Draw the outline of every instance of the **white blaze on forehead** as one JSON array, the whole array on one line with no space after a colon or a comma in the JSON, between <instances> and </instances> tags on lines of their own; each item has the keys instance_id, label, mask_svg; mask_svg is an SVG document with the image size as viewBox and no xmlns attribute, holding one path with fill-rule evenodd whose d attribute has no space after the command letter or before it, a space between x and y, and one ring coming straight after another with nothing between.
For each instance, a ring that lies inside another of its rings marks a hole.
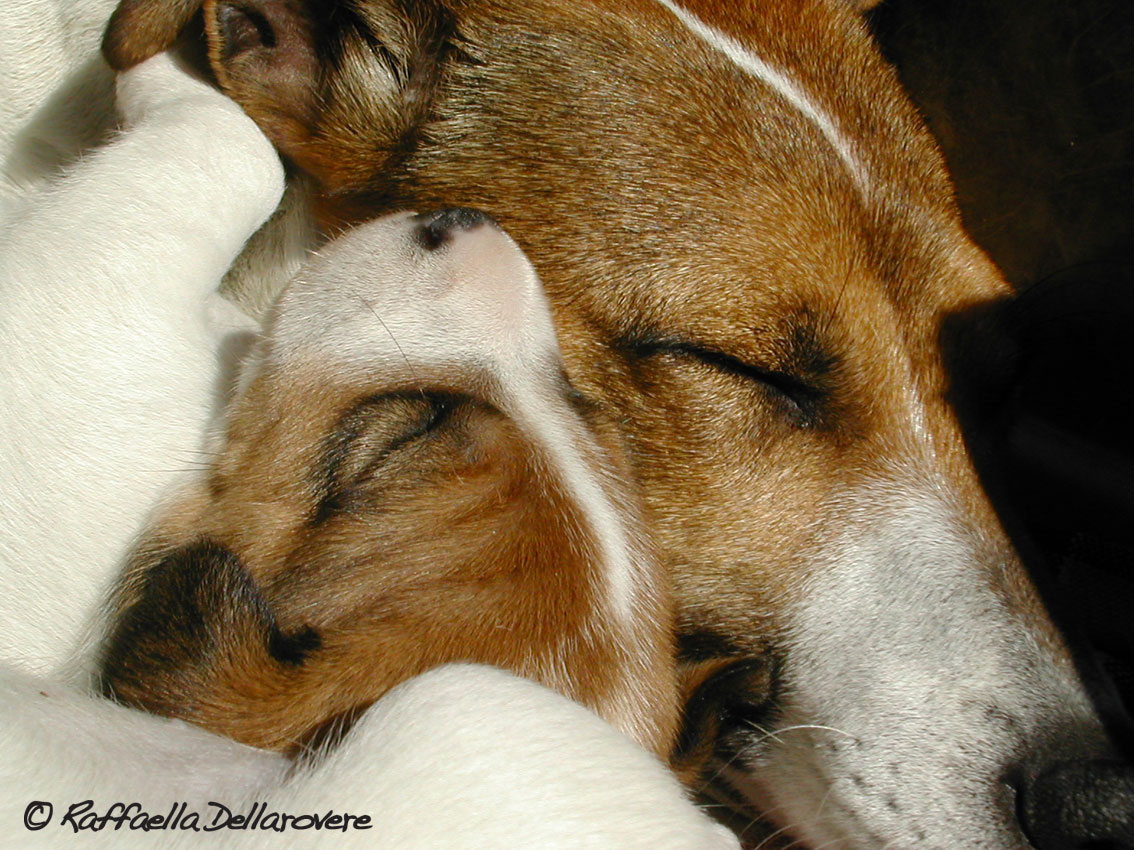
<instances>
[{"instance_id":1,"label":"white blaze on forehead","mask_svg":"<svg viewBox=\"0 0 1134 850\"><path fill-rule=\"evenodd\" d=\"M603 454L594 451L587 458L580 449L581 442L590 439L585 427L558 392L548 393L538 384L529 387L522 379L508 391L516 408L512 412L521 427L541 445L591 530L600 552L613 613L624 621L632 621L634 617L635 589L645 582L634 548L629 539L621 515L600 482L606 471L595 466Z\"/></svg>"},{"instance_id":2,"label":"white blaze on forehead","mask_svg":"<svg viewBox=\"0 0 1134 850\"><path fill-rule=\"evenodd\" d=\"M703 22L694 15L670 0L655 0L678 18L687 29L708 45L723 55L739 68L769 86L817 128L831 145L847 168L857 187L864 193L869 186L866 171L855 155L852 144L841 132L832 117L809 97L799 85L783 72L768 64L759 56L732 37Z\"/></svg>"}]
</instances>

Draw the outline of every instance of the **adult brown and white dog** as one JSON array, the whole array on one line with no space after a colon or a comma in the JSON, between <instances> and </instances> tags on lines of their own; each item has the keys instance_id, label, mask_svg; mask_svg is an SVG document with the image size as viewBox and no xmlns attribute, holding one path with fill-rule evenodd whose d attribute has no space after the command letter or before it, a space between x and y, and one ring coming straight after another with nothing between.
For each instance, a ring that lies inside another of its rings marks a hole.
<instances>
[{"instance_id":1,"label":"adult brown and white dog","mask_svg":"<svg viewBox=\"0 0 1134 850\"><path fill-rule=\"evenodd\" d=\"M462 204L491 210L533 259L549 293L568 375L587 401L618 421L675 591L688 712L676 758L736 805L765 813L811 847L894 847L1067 848L1091 841L1129 846L1130 768L1114 758L1072 662L978 480L958 412L980 411L976 389L993 394L1007 355L993 328L973 322L961 361L980 363L979 381L945 366L944 331L1010 294L996 269L964 233L938 149L875 50L851 3L834 0L733 4L696 0L562 2L490 0L207 0L203 7L212 66L222 86L316 185L317 214L327 229L396 209ZM123 68L166 46L201 5L200 0L125 0L103 45L113 64Z\"/></svg>"},{"instance_id":2,"label":"adult brown and white dog","mask_svg":"<svg viewBox=\"0 0 1134 850\"><path fill-rule=\"evenodd\" d=\"M737 847L736 838L694 806L662 762L592 712L542 686L491 667L451 664L406 681L358 718L339 747L308 765L97 697L84 686L90 640L75 624L91 617L113 568L160 493L188 475L190 490L170 510L190 522L200 476L183 462L228 392L230 360L251 324L218 297L215 286L245 240L279 202L284 170L270 144L234 103L163 54L120 76L115 89L121 128L113 139L41 185L21 187L0 228L0 429L4 471L0 491L0 845L55 849L78 831L90 847L289 847L301 830L305 846L385 848L604 847L681 850ZM452 211L418 219L403 214L360 228L311 261L281 304L237 409L224 466L240 468L248 456L239 439L264 439L268 465L254 472L261 488L236 485L222 495L223 469L205 478L218 504L195 518L194 539L177 546L143 577L119 671L152 673L151 699L179 673L177 713L209 725L208 696L261 714L259 727L282 723L254 687L298 683L302 692L283 718L294 725L318 696L342 690L340 657L353 629L369 630L372 682L394 666L373 653L392 629L372 599L383 577L310 557L321 543L326 554L381 552L389 603L451 601L469 616L439 617L436 630L401 629L401 637L430 638L434 663L448 652L505 663L570 693L656 751L674 731L675 691L664 582L636 530L634 502L605 467L616 462L563 381L547 307L531 268L512 242L476 213ZM313 411L358 380L365 394L382 386L407 393L365 395L316 454L329 464L304 480L295 467L313 454L282 451L314 433ZM272 545L279 552L306 529L305 572L270 575L240 537ZM326 491L316 522L283 534L305 497ZM222 537L243 491L263 504L242 507L263 521ZM249 405L266 392L285 419L264 433ZM410 676L418 649L403 642L393 660ZM412 390L441 370L446 397ZM233 688L224 689L233 659L247 662ZM472 537L481 550L444 545ZM325 581L308 597L313 569ZM303 368L305 351L324 381Z\"/></svg>"}]
</instances>

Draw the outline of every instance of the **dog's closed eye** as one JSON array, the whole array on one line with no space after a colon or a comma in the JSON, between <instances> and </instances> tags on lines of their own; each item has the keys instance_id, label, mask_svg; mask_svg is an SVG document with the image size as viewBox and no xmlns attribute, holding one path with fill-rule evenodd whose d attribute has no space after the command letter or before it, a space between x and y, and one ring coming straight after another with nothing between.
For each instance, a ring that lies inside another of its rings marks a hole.
<instances>
[{"instance_id":1,"label":"dog's closed eye","mask_svg":"<svg viewBox=\"0 0 1134 850\"><path fill-rule=\"evenodd\" d=\"M464 401L452 395L421 392L389 394L366 398L346 412L327 439L327 469L333 486L346 486L373 472L395 453L434 433L446 424L453 410Z\"/></svg>"},{"instance_id":2,"label":"dog's closed eye","mask_svg":"<svg viewBox=\"0 0 1134 850\"><path fill-rule=\"evenodd\" d=\"M313 518L313 525L318 525L335 515L359 506L359 500L370 501L388 485L405 486L429 481L437 473L458 470L477 462L478 446L490 441L491 422L500 416L490 407L465 395L446 392L408 391L371 396L361 400L343 414L325 439L321 460L316 469L316 488L322 494Z\"/></svg>"},{"instance_id":3,"label":"dog's closed eye","mask_svg":"<svg viewBox=\"0 0 1134 850\"><path fill-rule=\"evenodd\" d=\"M707 367L717 374L740 380L747 386L755 387L768 402L785 417L790 424L798 428L812 428L822 425L824 403L830 394L818 378L803 378L785 369L756 365L748 360L723 352L715 347L681 338L653 338L627 341L620 344L640 359L666 358L672 362L684 365L693 364L699 367Z\"/></svg>"}]
</instances>

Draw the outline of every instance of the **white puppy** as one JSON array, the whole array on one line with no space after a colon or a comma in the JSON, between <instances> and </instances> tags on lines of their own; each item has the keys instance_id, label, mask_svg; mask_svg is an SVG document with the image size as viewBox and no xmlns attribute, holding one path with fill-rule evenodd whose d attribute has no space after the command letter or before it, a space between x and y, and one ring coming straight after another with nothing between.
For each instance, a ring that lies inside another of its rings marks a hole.
<instances>
[{"instance_id":1,"label":"white puppy","mask_svg":"<svg viewBox=\"0 0 1134 850\"><path fill-rule=\"evenodd\" d=\"M77 649L74 643L157 496L181 470L192 467L217 393L219 324L217 284L245 241L270 214L283 191L283 169L267 142L239 108L163 59L122 79L118 97L127 130L114 143L92 153L56 183L12 206L0 237L0 334L5 350L0 362L0 462L5 472L0 493L0 565L7 590L0 599L0 643L6 656L45 673Z\"/></svg>"},{"instance_id":2,"label":"white puppy","mask_svg":"<svg viewBox=\"0 0 1134 850\"><path fill-rule=\"evenodd\" d=\"M89 628L125 551L157 496L193 461L223 382L218 354L227 335L243 323L214 296L217 283L244 241L270 213L282 190L282 169L266 141L236 107L161 56L123 78L118 91L126 130L114 143L83 158L64 178L9 205L0 239L0 584L0 844L63 848L77 841L130 846L292 846L295 831L130 831L109 819L97 835L73 835L72 824L92 826L117 803L139 804L126 815L164 815L178 801L200 812L199 825L211 823L219 810L210 800L244 813L258 800L267 812L325 816L327 810L369 818L370 829L303 833L304 844L377 847L686 848L735 846L735 840L691 805L663 766L586 710L549 691L487 667L452 667L426 674L394 691L364 716L337 750L314 766L291 772L291 763L176 722L152 717L91 697L58 674L69 658L85 658Z\"/></svg>"},{"instance_id":3,"label":"white puppy","mask_svg":"<svg viewBox=\"0 0 1134 850\"><path fill-rule=\"evenodd\" d=\"M724 850L737 847L736 839L687 803L676 780L652 757L587 710L538 685L489 667L453 665L421 675L391 692L362 718L338 749L314 767L286 780L284 761L183 724L130 711L7 672L0 679L0 843L27 848L65 848L71 846L226 848L292 847L299 836L305 847L363 847L393 850L531 848L537 850ZM188 814L181 815L176 829L151 832L116 830L112 819L99 831L76 834L72 825L110 813L113 803L138 803L126 817L166 815L178 801L199 814L200 828L259 807L261 828L252 830L187 831ZM369 828L273 831L267 824L269 815L325 815L329 812L368 818ZM25 816L32 825L47 824L35 832L20 827Z\"/></svg>"}]
</instances>

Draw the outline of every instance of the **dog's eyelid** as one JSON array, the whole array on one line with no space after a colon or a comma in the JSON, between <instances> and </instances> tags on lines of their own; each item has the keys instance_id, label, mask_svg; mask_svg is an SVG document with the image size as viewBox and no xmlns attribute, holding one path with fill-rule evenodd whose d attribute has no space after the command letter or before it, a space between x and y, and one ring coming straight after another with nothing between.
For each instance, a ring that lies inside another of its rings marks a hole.
<instances>
[{"instance_id":1,"label":"dog's eyelid","mask_svg":"<svg viewBox=\"0 0 1134 850\"><path fill-rule=\"evenodd\" d=\"M333 492L373 473L393 454L436 431L447 422L451 415L466 399L449 393L403 391L368 397L360 400L342 415L326 441L324 466L327 489Z\"/></svg>"},{"instance_id":2,"label":"dog's eyelid","mask_svg":"<svg viewBox=\"0 0 1134 850\"><path fill-rule=\"evenodd\" d=\"M798 407L805 415L826 396L826 391L806 379L774 367L757 365L733 355L725 353L714 347L676 337L643 337L624 341L623 346L641 357L665 354L692 357L718 370L760 383L778 392Z\"/></svg>"}]
</instances>

